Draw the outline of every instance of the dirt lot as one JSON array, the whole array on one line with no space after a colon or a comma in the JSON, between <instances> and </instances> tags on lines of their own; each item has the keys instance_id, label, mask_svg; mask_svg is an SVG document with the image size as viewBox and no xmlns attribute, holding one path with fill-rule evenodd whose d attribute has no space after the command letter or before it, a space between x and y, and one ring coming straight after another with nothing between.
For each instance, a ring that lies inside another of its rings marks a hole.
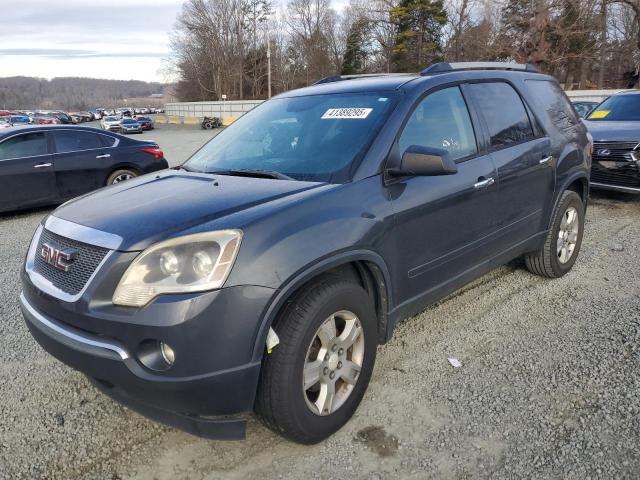
<instances>
[{"instance_id":1,"label":"dirt lot","mask_svg":"<svg viewBox=\"0 0 640 480\"><path fill-rule=\"evenodd\" d=\"M30 237L47 209L0 217L0 479L94 479L347 478L365 479L422 478L640 478L640 274L640 198L602 193L591 200L582 251L574 270L562 279L551 281L535 277L515 263L495 271L399 326L392 342L378 349L378 359L370 389L354 419L333 438L310 448L286 442L251 419L246 442L205 441L156 424L130 412L97 392L80 374L62 365L43 351L30 336L20 315L17 299L20 290L18 274ZM159 129L158 140L165 150L182 148L182 135L176 132L167 144ZM447 361L448 356L458 357L464 366L454 370ZM204 141L201 130L183 143Z\"/></svg>"}]
</instances>

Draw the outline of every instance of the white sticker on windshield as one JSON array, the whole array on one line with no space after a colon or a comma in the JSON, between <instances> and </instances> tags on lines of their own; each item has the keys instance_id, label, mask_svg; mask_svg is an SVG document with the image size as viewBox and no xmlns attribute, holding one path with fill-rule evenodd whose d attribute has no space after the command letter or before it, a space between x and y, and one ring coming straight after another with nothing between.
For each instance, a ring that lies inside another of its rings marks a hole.
<instances>
[{"instance_id":1,"label":"white sticker on windshield","mask_svg":"<svg viewBox=\"0 0 640 480\"><path fill-rule=\"evenodd\" d=\"M373 108L331 108L326 111L321 118L324 119L365 119L372 112Z\"/></svg>"}]
</instances>

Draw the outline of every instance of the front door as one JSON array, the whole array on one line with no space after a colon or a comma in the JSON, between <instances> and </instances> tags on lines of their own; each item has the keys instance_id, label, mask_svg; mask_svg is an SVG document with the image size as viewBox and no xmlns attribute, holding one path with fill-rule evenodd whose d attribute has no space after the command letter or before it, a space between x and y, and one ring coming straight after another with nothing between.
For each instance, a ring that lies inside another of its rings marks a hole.
<instances>
[{"instance_id":1,"label":"front door","mask_svg":"<svg viewBox=\"0 0 640 480\"><path fill-rule=\"evenodd\" d=\"M393 234L396 240L397 257L393 267L396 279L395 298L400 306L430 298L430 293L437 294L493 255L492 233L495 229L495 212L498 190L495 167L490 156L479 152L473 125L466 102L459 87L454 86L431 93L419 102L398 140L399 152L404 152L409 146L416 145L445 149L456 163L458 171L453 175L408 177L388 187L394 210Z\"/></svg>"},{"instance_id":2,"label":"front door","mask_svg":"<svg viewBox=\"0 0 640 480\"><path fill-rule=\"evenodd\" d=\"M47 135L44 131L20 134L10 137L0 143L0 211L6 211L49 203L57 200L57 195L52 157L48 151Z\"/></svg>"}]
</instances>

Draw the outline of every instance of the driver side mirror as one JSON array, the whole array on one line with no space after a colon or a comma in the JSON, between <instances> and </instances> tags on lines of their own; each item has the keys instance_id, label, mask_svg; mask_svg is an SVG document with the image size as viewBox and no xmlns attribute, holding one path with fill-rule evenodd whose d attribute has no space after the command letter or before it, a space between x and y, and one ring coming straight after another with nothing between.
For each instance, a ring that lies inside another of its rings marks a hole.
<instances>
[{"instance_id":1,"label":"driver side mirror","mask_svg":"<svg viewBox=\"0 0 640 480\"><path fill-rule=\"evenodd\" d=\"M399 168L393 168L388 170L388 174L395 177L408 176L431 176L448 175L457 173L457 168L455 162L450 158L447 150L424 146L412 145L407 148L403 154Z\"/></svg>"}]
</instances>

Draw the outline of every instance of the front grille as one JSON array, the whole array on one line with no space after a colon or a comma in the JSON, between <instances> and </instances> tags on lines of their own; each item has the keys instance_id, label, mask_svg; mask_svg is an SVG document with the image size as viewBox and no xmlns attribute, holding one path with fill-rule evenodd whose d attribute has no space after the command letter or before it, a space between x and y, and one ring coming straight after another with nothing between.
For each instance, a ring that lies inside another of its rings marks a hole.
<instances>
[{"instance_id":1,"label":"front grille","mask_svg":"<svg viewBox=\"0 0 640 480\"><path fill-rule=\"evenodd\" d=\"M88 281L110 250L80 242L57 235L45 229L43 229L35 251L34 266L34 271L50 282L58 289L68 294L73 295L80 293ZM45 262L41 257L42 245L47 242L52 243L59 247L73 249L77 251L77 255L70 268L67 272L62 271Z\"/></svg>"},{"instance_id":2,"label":"front grille","mask_svg":"<svg viewBox=\"0 0 640 480\"><path fill-rule=\"evenodd\" d=\"M640 188L640 173L635 165L631 164L626 168L608 169L594 163L592 166L591 175L591 182L615 185L636 188Z\"/></svg>"},{"instance_id":3,"label":"front grille","mask_svg":"<svg viewBox=\"0 0 640 480\"><path fill-rule=\"evenodd\" d=\"M636 150L635 156L640 157L640 152L636 152L639 142L594 142L593 156L593 160L591 172L591 181L597 183L636 188L640 188L640 171L632 153ZM608 150L608 154L603 155L603 150Z\"/></svg>"},{"instance_id":4,"label":"front grille","mask_svg":"<svg viewBox=\"0 0 640 480\"><path fill-rule=\"evenodd\" d=\"M594 142L593 155L593 161L633 161L633 158L631 154L638 146L640 142ZM610 153L607 155L602 155L600 152L607 149Z\"/></svg>"}]
</instances>

